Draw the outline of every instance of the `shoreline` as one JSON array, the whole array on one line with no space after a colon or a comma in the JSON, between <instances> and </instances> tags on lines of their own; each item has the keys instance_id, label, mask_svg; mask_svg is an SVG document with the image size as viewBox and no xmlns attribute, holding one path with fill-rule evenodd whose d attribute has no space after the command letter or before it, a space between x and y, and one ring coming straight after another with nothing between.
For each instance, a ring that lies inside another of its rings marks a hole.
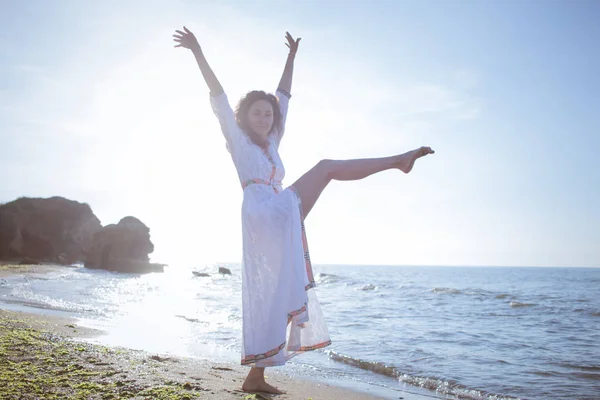
<instances>
[{"instance_id":1,"label":"shoreline","mask_svg":"<svg viewBox=\"0 0 600 400\"><path fill-rule=\"evenodd\" d=\"M0 378L9 384L0 388L0 398L20 398L22 394L43 395L51 398L92 399L146 398L175 400L208 399L243 399L249 395L240 389L248 369L240 366L197 359L175 357L122 348L112 348L84 341L101 335L102 331L77 326L71 318L60 317L11 311L0 308ZM348 399L365 400L382 398L321 383L309 382L274 371L268 371L267 375L270 383L287 392L281 396L257 394L249 399L276 399L287 400Z\"/></svg>"},{"instance_id":2,"label":"shoreline","mask_svg":"<svg viewBox=\"0 0 600 400\"><path fill-rule=\"evenodd\" d=\"M18 398L23 393L13 384L25 375L46 388L45 392L51 393L55 390L62 395L47 398L64 398L66 393L59 391L70 390L68 398L81 399L101 398L112 399L124 398L187 399L260 399L264 398L282 400L342 400L393 399L416 400L444 399L440 395L417 387L408 387L404 390L379 387L373 384L329 379L324 376L312 376L285 369L269 368L266 373L269 383L285 391L284 395L266 395L258 394L254 398L241 391L241 386L248 371L247 367L225 361L212 361L199 358L181 357L103 344L100 338L105 331L77 325L77 317L63 316L50 310L24 304L3 303L0 299L0 380L9 382L8 388L0 388L0 398ZM7 282L6 278L51 272L70 267L50 264L22 265L0 262L0 285ZM6 350L6 343L26 344L34 356L24 361ZM76 375L64 370L48 369L49 360L64 366L74 366L81 369ZM89 387L81 396L72 387L78 388ZM37 371L44 371L43 376L36 376Z\"/></svg>"},{"instance_id":3,"label":"shoreline","mask_svg":"<svg viewBox=\"0 0 600 400\"><path fill-rule=\"evenodd\" d=\"M75 268L77 267L66 265L62 265L45 263L35 264L20 264L15 262L5 261L0 261L0 278L8 278L16 275L33 274L41 274L49 272L58 271L64 268Z\"/></svg>"}]
</instances>

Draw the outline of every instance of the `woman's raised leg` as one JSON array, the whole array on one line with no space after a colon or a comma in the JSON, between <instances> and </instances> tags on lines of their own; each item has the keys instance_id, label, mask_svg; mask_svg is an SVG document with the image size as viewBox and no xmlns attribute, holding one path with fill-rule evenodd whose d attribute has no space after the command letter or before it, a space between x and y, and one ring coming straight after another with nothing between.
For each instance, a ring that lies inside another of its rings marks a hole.
<instances>
[{"instance_id":1,"label":"woman's raised leg","mask_svg":"<svg viewBox=\"0 0 600 400\"><path fill-rule=\"evenodd\" d=\"M304 217L306 217L313 207L323 190L331 180L347 181L354 180L359 180L378 172L390 169L396 168L408 174L412 169L415 161L419 158L435 152L429 147L422 147L403 154L387 157L379 158L344 160L322 160L297 180L293 185L301 200Z\"/></svg>"}]
</instances>

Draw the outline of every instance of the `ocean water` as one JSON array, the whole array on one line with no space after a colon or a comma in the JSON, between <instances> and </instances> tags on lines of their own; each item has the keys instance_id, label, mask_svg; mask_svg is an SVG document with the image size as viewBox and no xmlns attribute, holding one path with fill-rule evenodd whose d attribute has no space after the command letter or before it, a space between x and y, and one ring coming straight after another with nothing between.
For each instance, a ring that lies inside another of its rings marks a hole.
<instances>
[{"instance_id":1,"label":"ocean water","mask_svg":"<svg viewBox=\"0 0 600 400\"><path fill-rule=\"evenodd\" d=\"M317 292L334 342L329 348L296 357L287 367L331 380L350 382L354 388L377 387L377 394L397 399L394 390L414 390L439 398L503 400L514 399L600 399L600 269L556 268L324 266L315 265ZM126 275L82 268L64 268L48 274L0 279L0 300L4 308L38 309L79 318L80 324L105 330L108 334L99 340L103 343L178 355L238 362L241 342L241 288L240 265L230 264L232 275L219 275L217 265L170 267L164 274ZM211 277L195 277L191 270L210 273Z\"/></svg>"}]
</instances>

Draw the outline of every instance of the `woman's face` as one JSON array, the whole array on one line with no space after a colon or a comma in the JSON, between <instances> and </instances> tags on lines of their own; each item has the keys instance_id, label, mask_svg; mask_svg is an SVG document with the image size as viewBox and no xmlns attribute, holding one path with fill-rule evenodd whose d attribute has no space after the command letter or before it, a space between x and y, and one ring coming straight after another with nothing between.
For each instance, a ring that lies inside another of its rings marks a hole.
<instances>
[{"instance_id":1,"label":"woman's face","mask_svg":"<svg viewBox=\"0 0 600 400\"><path fill-rule=\"evenodd\" d=\"M258 100L251 104L247 115L249 127L253 130L253 132L265 140L267 139L272 127L274 119L272 105L266 100Z\"/></svg>"}]
</instances>

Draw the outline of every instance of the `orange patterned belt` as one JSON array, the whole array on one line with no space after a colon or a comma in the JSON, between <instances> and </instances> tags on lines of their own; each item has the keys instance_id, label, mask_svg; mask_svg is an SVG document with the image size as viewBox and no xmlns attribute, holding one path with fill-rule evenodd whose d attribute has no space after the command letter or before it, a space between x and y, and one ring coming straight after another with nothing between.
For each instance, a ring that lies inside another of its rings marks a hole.
<instances>
[{"instance_id":1,"label":"orange patterned belt","mask_svg":"<svg viewBox=\"0 0 600 400\"><path fill-rule=\"evenodd\" d=\"M270 186L274 189L275 193L279 193L279 191L278 186L282 186L282 182L278 181L269 181L262 179L249 179L242 184L242 188L244 189L250 185L255 184L261 184L265 185Z\"/></svg>"},{"instance_id":2,"label":"orange patterned belt","mask_svg":"<svg viewBox=\"0 0 600 400\"><path fill-rule=\"evenodd\" d=\"M246 180L246 181L242 183L242 188L244 189L250 185L255 184L261 184L271 186L276 194L279 193L278 186L282 186L282 182L274 180L275 175L276 171L276 167L275 162L267 150L263 149L264 153L268 159L270 164L272 168L270 178L269 180L259 179L260 178Z\"/></svg>"}]
</instances>

